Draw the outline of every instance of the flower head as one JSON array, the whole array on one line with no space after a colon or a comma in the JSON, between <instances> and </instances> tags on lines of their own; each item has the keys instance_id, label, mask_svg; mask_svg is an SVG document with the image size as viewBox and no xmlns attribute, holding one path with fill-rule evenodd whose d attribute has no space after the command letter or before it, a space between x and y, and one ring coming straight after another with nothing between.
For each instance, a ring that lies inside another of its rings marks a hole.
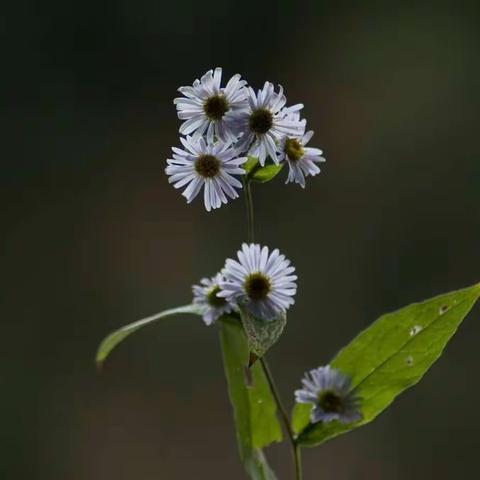
<instances>
[{"instance_id":1,"label":"flower head","mask_svg":"<svg viewBox=\"0 0 480 480\"><path fill-rule=\"evenodd\" d=\"M351 423L362 418L360 411L360 398L350 391L351 387L350 378L339 371L328 366L311 370L306 373L302 381L303 389L295 391L295 398L298 403L309 403L313 404L310 419L313 424L320 421L327 422L337 420L342 423Z\"/></svg>"},{"instance_id":2,"label":"flower head","mask_svg":"<svg viewBox=\"0 0 480 480\"><path fill-rule=\"evenodd\" d=\"M325 162L325 158L322 155L323 151L317 148L305 147L315 132L309 131L301 136L284 136L278 143L278 157L280 161L286 160L289 167L289 171L287 179L285 183L298 183L303 188L305 188L305 176L314 176L320 173L320 169L316 163ZM299 116L298 111L288 115L287 118L299 120Z\"/></svg>"},{"instance_id":3,"label":"flower head","mask_svg":"<svg viewBox=\"0 0 480 480\"><path fill-rule=\"evenodd\" d=\"M292 274L295 269L290 265L290 261L276 249L269 254L268 246L262 248L257 244L243 244L241 249L237 254L239 260L227 259L222 273L226 280L220 282L221 291L218 295L233 301L243 304L251 314L260 319L271 320L287 310L294 302L293 297L297 291L295 281L298 277Z\"/></svg>"},{"instance_id":4,"label":"flower head","mask_svg":"<svg viewBox=\"0 0 480 480\"><path fill-rule=\"evenodd\" d=\"M276 142L286 135L293 136L303 135L305 127L305 120L289 118L290 113L299 111L304 107L301 103L285 109L286 98L283 92L283 88L279 85L279 92L275 93L273 84L266 82L263 87L256 95L252 88L248 87L248 103L249 107L247 112L241 112L235 119L235 123L239 132L244 132L236 147L241 151L248 151L250 155L258 158L261 165L263 166L268 155L275 163L279 164Z\"/></svg>"},{"instance_id":5,"label":"flower head","mask_svg":"<svg viewBox=\"0 0 480 480\"><path fill-rule=\"evenodd\" d=\"M246 83L239 74L234 75L223 89L221 85L222 69L217 67L214 71L210 70L198 80L194 81L193 86L180 87L178 91L185 96L173 99L177 109L178 118L185 121L180 128L180 133L184 135L193 134L197 138L207 133L207 138L211 141L216 137L223 142L235 142L239 135L234 131L233 123L238 112L244 111L248 108L247 95L245 88Z\"/></svg>"},{"instance_id":6,"label":"flower head","mask_svg":"<svg viewBox=\"0 0 480 480\"><path fill-rule=\"evenodd\" d=\"M220 207L222 203L228 203L227 197L234 199L239 196L235 188L241 188L243 184L233 176L246 173L240 166L247 161L247 157L237 157L237 151L228 143L207 143L203 137L198 139L189 136L180 139L185 149L173 147L173 159L168 159L165 171L169 176L169 182L174 184L175 189L188 185L182 193L189 203L197 196L203 185L204 189L204 203L207 211Z\"/></svg>"},{"instance_id":7,"label":"flower head","mask_svg":"<svg viewBox=\"0 0 480 480\"><path fill-rule=\"evenodd\" d=\"M200 281L200 285L194 285L192 289L194 297L193 299L193 303L202 306L204 309L203 319L206 325L210 325L216 321L222 315L233 311L234 305L229 302L224 298L218 296L220 289L219 283L223 278L221 274L219 273L211 278L202 278Z\"/></svg>"}]
</instances>

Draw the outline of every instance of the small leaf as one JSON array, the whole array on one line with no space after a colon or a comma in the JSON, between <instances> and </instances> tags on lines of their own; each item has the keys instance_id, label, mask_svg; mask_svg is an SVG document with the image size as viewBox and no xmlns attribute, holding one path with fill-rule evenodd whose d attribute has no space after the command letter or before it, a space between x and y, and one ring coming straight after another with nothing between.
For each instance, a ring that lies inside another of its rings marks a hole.
<instances>
[{"instance_id":1,"label":"small leaf","mask_svg":"<svg viewBox=\"0 0 480 480\"><path fill-rule=\"evenodd\" d=\"M401 392L417 383L434 362L438 359L447 343L480 296L480 284L472 287L438 296L432 299L405 307L393 313L384 315L355 338L350 344L340 351L330 365L351 376L353 389L362 399L362 420L352 424L345 425L337 422L310 424L308 419L311 406L297 404L293 413L292 425L299 434L299 443L304 446L316 446L332 438L371 421L386 408Z\"/></svg>"},{"instance_id":2,"label":"small leaf","mask_svg":"<svg viewBox=\"0 0 480 480\"><path fill-rule=\"evenodd\" d=\"M241 166L245 171L247 175L251 173L252 169L253 169L258 165L259 167L259 162L258 158L252 156L248 156L248 160Z\"/></svg>"},{"instance_id":3,"label":"small leaf","mask_svg":"<svg viewBox=\"0 0 480 480\"><path fill-rule=\"evenodd\" d=\"M154 315L135 322L125 326L109 334L101 343L97 351L96 358L96 363L98 367L102 366L105 360L114 348L128 336L141 328L161 319L180 314L191 314L202 315L202 309L198 305L192 304L163 311Z\"/></svg>"},{"instance_id":4,"label":"small leaf","mask_svg":"<svg viewBox=\"0 0 480 480\"><path fill-rule=\"evenodd\" d=\"M265 183L273 179L282 169L284 164L282 163L278 165L271 163L267 164L262 167L256 157L249 156L247 162L241 166L246 172L248 180L249 180L261 183Z\"/></svg>"},{"instance_id":5,"label":"small leaf","mask_svg":"<svg viewBox=\"0 0 480 480\"><path fill-rule=\"evenodd\" d=\"M269 164L259 168L253 170L249 176L249 178L253 181L261 183L265 183L273 179L282 169L285 164L282 163L278 165L274 164Z\"/></svg>"},{"instance_id":6,"label":"small leaf","mask_svg":"<svg viewBox=\"0 0 480 480\"><path fill-rule=\"evenodd\" d=\"M252 386L246 386L246 367L249 357L249 351L246 339L239 319L232 316L224 316L218 322L229 395L234 413L234 419L240 456L251 478L265 480L276 479L260 449L274 442L282 440L282 433L276 412L276 405L271 393L266 377L259 363L255 363L250 369L252 380Z\"/></svg>"},{"instance_id":7,"label":"small leaf","mask_svg":"<svg viewBox=\"0 0 480 480\"><path fill-rule=\"evenodd\" d=\"M267 321L259 319L250 314L246 309L241 307L240 310L242 322L247 338L248 344L250 351L258 357L262 357L279 338L286 324L286 314L282 313L275 319Z\"/></svg>"}]
</instances>

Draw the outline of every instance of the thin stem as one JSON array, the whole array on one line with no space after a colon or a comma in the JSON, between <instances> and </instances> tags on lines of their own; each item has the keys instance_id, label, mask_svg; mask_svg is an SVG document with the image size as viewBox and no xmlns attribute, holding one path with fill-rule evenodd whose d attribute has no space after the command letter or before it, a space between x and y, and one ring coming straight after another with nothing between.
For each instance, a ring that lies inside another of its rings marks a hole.
<instances>
[{"instance_id":1,"label":"thin stem","mask_svg":"<svg viewBox=\"0 0 480 480\"><path fill-rule=\"evenodd\" d=\"M247 213L247 223L248 241L253 243L254 239L254 216L253 203L250 182L248 178L245 175L243 178L243 182L245 194L246 207Z\"/></svg>"},{"instance_id":2,"label":"thin stem","mask_svg":"<svg viewBox=\"0 0 480 480\"><path fill-rule=\"evenodd\" d=\"M300 448L296 442L294 433L291 426L287 412L284 406L265 357L263 355L259 360L268 382L271 392L273 396L282 420L290 442L295 465L295 476L296 480L302 480L302 470ZM254 241L254 216L253 203L250 182L248 178L244 175L243 181L245 196L247 216L248 239L249 243Z\"/></svg>"},{"instance_id":3,"label":"thin stem","mask_svg":"<svg viewBox=\"0 0 480 480\"><path fill-rule=\"evenodd\" d=\"M291 444L295 467L295 476L296 480L302 480L302 471L300 447L295 440L295 436L290 424L287 412L282 402L277 388L265 357L261 357L260 361L271 391L288 435L289 440Z\"/></svg>"},{"instance_id":4,"label":"thin stem","mask_svg":"<svg viewBox=\"0 0 480 480\"><path fill-rule=\"evenodd\" d=\"M294 451L295 470L296 476L296 480L302 480L303 477L302 470L301 450L300 446L296 443L295 442Z\"/></svg>"},{"instance_id":5,"label":"thin stem","mask_svg":"<svg viewBox=\"0 0 480 480\"><path fill-rule=\"evenodd\" d=\"M281 400L280 395L274 381L273 376L270 371L266 358L265 356L260 358L261 365L266 376L269 386L274 398L276 403L289 438L291 444L295 447L295 442L294 433L290 425L288 415L284 406Z\"/></svg>"}]
</instances>

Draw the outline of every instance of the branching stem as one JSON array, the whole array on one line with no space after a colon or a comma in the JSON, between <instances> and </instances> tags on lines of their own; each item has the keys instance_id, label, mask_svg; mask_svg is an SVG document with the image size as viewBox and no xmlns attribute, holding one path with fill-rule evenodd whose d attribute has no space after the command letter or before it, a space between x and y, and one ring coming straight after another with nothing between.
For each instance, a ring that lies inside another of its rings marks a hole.
<instances>
[{"instance_id":1,"label":"branching stem","mask_svg":"<svg viewBox=\"0 0 480 480\"><path fill-rule=\"evenodd\" d=\"M296 480L302 480L302 471L300 447L296 442L294 432L293 432L287 412L284 406L270 370L265 356L259 359L259 360L268 382L272 394L290 442L295 465L295 476ZM250 181L245 175L243 178L247 216L247 222L248 242L254 242L254 212Z\"/></svg>"}]
</instances>

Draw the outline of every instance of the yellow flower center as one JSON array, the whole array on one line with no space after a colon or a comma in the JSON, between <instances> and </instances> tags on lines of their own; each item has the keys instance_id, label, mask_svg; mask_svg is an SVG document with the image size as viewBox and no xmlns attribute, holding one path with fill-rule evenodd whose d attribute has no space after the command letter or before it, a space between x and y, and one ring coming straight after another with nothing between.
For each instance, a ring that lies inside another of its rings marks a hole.
<instances>
[{"instance_id":1,"label":"yellow flower center","mask_svg":"<svg viewBox=\"0 0 480 480\"><path fill-rule=\"evenodd\" d=\"M287 138L285 144L284 151L290 160L295 162L299 160L303 157L304 153L304 149L300 142L294 138Z\"/></svg>"},{"instance_id":2,"label":"yellow flower center","mask_svg":"<svg viewBox=\"0 0 480 480\"><path fill-rule=\"evenodd\" d=\"M207 297L208 304L213 307L218 308L224 306L226 303L226 299L222 297L218 297L217 294L221 291L220 286L216 285L208 292Z\"/></svg>"}]
</instances>

